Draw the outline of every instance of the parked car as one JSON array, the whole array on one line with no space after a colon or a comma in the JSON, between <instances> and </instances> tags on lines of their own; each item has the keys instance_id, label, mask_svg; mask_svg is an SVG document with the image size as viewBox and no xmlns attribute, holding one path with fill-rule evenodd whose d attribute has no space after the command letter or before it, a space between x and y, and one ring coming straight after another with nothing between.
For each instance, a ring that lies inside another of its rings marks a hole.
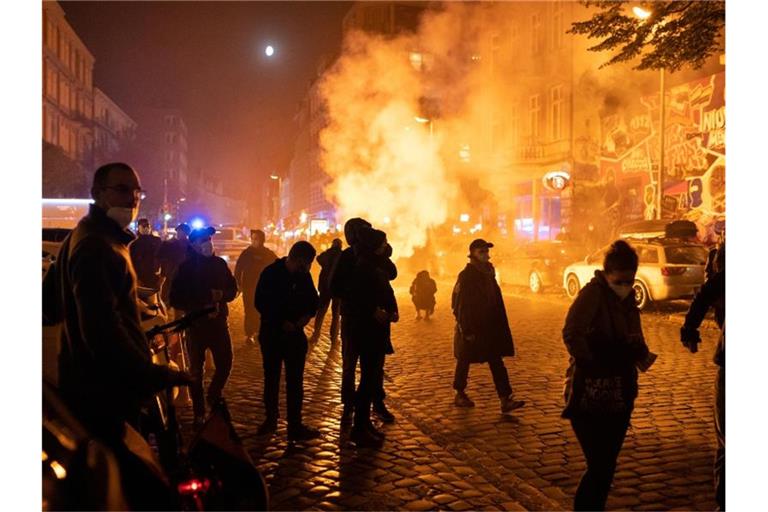
<instances>
[{"instance_id":1,"label":"parked car","mask_svg":"<svg viewBox=\"0 0 768 512\"><path fill-rule=\"evenodd\" d=\"M216 255L220 256L227 262L231 269L234 269L236 262L242 251L250 245L249 231L241 226L218 226L212 238L214 245Z\"/></svg>"},{"instance_id":2,"label":"parked car","mask_svg":"<svg viewBox=\"0 0 768 512\"><path fill-rule=\"evenodd\" d=\"M708 252L704 246L678 239L664 238L654 239L628 239L629 243L635 248L639 257L639 266L634 285L635 297L639 308L643 309L651 302L687 298L692 297L704 283L705 277L704 273ZM600 270L609 245L586 257L583 261L569 265L563 272L563 286L568 296L574 298L582 287L593 278L595 270Z\"/></svg>"},{"instance_id":3,"label":"parked car","mask_svg":"<svg viewBox=\"0 0 768 512\"><path fill-rule=\"evenodd\" d=\"M65 228L42 228L42 273L43 278L53 262L57 259L59 251L63 241L71 231L71 229Z\"/></svg>"},{"instance_id":4,"label":"parked car","mask_svg":"<svg viewBox=\"0 0 768 512\"><path fill-rule=\"evenodd\" d=\"M588 253L585 247L576 243L553 240L529 242L518 246L507 252L501 251L494 257L498 282L503 285L525 286L533 293L540 293L544 288L552 286L560 286L563 279L563 270L570 263Z\"/></svg>"}]
</instances>

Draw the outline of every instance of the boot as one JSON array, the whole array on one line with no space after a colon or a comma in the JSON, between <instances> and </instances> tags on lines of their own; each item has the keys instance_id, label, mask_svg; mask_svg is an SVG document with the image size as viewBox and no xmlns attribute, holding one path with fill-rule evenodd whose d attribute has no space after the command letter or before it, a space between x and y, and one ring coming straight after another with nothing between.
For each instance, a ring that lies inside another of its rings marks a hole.
<instances>
[{"instance_id":1,"label":"boot","mask_svg":"<svg viewBox=\"0 0 768 512\"><path fill-rule=\"evenodd\" d=\"M461 391L457 391L455 396L454 403L455 407L462 407L467 408L475 406L475 403L469 398L465 392Z\"/></svg>"},{"instance_id":2,"label":"boot","mask_svg":"<svg viewBox=\"0 0 768 512\"><path fill-rule=\"evenodd\" d=\"M525 402L521 400L514 400L511 394L508 396L500 399L501 408L501 412L504 413L510 412L524 406Z\"/></svg>"}]
</instances>

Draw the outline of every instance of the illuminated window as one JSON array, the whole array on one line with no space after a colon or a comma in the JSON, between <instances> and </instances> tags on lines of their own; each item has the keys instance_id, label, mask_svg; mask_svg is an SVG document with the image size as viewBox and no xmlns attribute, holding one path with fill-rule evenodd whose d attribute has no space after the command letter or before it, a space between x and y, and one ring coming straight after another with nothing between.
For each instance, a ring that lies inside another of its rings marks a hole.
<instances>
[{"instance_id":1,"label":"illuminated window","mask_svg":"<svg viewBox=\"0 0 768 512\"><path fill-rule=\"evenodd\" d=\"M559 140L562 136L563 97L562 86L554 86L550 92L550 119L551 135L553 140Z\"/></svg>"},{"instance_id":2,"label":"illuminated window","mask_svg":"<svg viewBox=\"0 0 768 512\"><path fill-rule=\"evenodd\" d=\"M534 95L529 98L529 133L531 137L535 139L539 137L540 131L540 114L541 112L540 99L539 95Z\"/></svg>"},{"instance_id":3,"label":"illuminated window","mask_svg":"<svg viewBox=\"0 0 768 512\"><path fill-rule=\"evenodd\" d=\"M563 23L563 1L555 1L552 6L553 10L552 23L552 45L553 49L559 49L562 47L564 30Z\"/></svg>"}]
</instances>

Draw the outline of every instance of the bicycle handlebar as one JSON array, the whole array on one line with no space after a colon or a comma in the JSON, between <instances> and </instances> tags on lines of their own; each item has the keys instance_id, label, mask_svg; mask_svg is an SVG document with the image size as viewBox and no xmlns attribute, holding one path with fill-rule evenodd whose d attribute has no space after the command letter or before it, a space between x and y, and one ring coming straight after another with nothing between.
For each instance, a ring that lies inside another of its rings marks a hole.
<instances>
[{"instance_id":1,"label":"bicycle handlebar","mask_svg":"<svg viewBox=\"0 0 768 512\"><path fill-rule=\"evenodd\" d=\"M187 328L193 323L199 319L217 310L215 306L210 306L203 309L186 314L181 318L165 324L155 326L146 332L145 335L149 338L166 331L174 332L178 332Z\"/></svg>"}]
</instances>

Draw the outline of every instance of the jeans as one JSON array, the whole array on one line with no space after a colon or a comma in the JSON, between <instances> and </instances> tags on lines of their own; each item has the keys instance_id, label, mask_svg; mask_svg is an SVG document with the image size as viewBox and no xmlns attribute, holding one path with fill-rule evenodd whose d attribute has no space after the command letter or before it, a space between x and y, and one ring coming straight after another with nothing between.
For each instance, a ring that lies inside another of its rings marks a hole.
<instances>
[{"instance_id":1,"label":"jeans","mask_svg":"<svg viewBox=\"0 0 768 512\"><path fill-rule=\"evenodd\" d=\"M314 325L314 335L319 335L321 330L324 318L330 305L331 309L331 317L330 336L332 340L337 340L339 333L340 309L340 300L325 294L321 294L319 300L318 308Z\"/></svg>"},{"instance_id":2,"label":"jeans","mask_svg":"<svg viewBox=\"0 0 768 512\"><path fill-rule=\"evenodd\" d=\"M725 510L725 368L719 365L717 376L715 383L715 427L717 439L717 447L714 466L715 490L715 494L718 510Z\"/></svg>"},{"instance_id":3,"label":"jeans","mask_svg":"<svg viewBox=\"0 0 768 512\"><path fill-rule=\"evenodd\" d=\"M303 377L306 354L306 346L300 347L288 347L280 346L280 340L270 340L261 344L264 374L264 393L263 397L266 414L268 421L276 421L279 416L279 391L282 366L285 365L285 373L288 429L297 428L302 425Z\"/></svg>"},{"instance_id":4,"label":"jeans","mask_svg":"<svg viewBox=\"0 0 768 512\"><path fill-rule=\"evenodd\" d=\"M190 393L193 404L194 416L200 417L205 415L205 401L203 391L203 381L206 350L210 350L212 355L215 368L214 374L207 392L209 402L217 400L221 397L222 392L231 371L233 362L232 344L225 318L222 322L208 322L199 329L194 327L188 330L188 347L190 372L195 381L190 387Z\"/></svg>"},{"instance_id":5,"label":"jeans","mask_svg":"<svg viewBox=\"0 0 768 512\"><path fill-rule=\"evenodd\" d=\"M380 386L383 381L384 365L385 354L383 352L369 351L365 351L360 354L360 360L361 378L355 396L355 408L354 425L357 427L363 427L370 424L370 416L371 404L379 395Z\"/></svg>"},{"instance_id":6,"label":"jeans","mask_svg":"<svg viewBox=\"0 0 768 512\"><path fill-rule=\"evenodd\" d=\"M492 374L495 387L499 398L505 398L512 394L511 386L506 368L501 357L496 357L488 361L489 366ZM464 392L467 386L470 366L470 362L465 360L457 359L454 378L453 388L459 392Z\"/></svg>"},{"instance_id":7,"label":"jeans","mask_svg":"<svg viewBox=\"0 0 768 512\"><path fill-rule=\"evenodd\" d=\"M361 357L358 348L360 344L359 340L351 340L352 336L349 331L349 322L342 317L341 322L341 333L342 345L341 349L342 357L342 368L341 401L344 406L352 406L355 402L356 398L355 383L355 377L357 364ZM375 402L383 402L386 395L383 388L383 371L373 398ZM362 371L362 362L361 364L361 373Z\"/></svg>"},{"instance_id":8,"label":"jeans","mask_svg":"<svg viewBox=\"0 0 768 512\"><path fill-rule=\"evenodd\" d=\"M571 419L571 424L585 456L587 467L578 486L574 500L574 511L591 510L604 510L608 495L616 469L616 464L629 424L631 412L627 414L594 416L592 415L576 414Z\"/></svg>"}]
</instances>

